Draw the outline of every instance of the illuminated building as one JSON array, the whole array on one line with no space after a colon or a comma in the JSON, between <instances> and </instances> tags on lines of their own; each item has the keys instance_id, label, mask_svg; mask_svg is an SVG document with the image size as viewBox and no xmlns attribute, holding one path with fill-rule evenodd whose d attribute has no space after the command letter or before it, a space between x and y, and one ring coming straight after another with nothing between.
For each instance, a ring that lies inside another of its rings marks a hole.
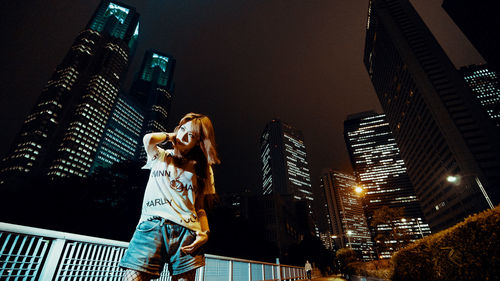
<instances>
[{"instance_id":1,"label":"illuminated building","mask_svg":"<svg viewBox=\"0 0 500 281\"><path fill-rule=\"evenodd\" d=\"M275 119L268 123L261 137L260 144L261 149L263 198L270 198L276 208L280 208L284 204L289 205L289 209L301 208L301 203L306 203L303 211L307 214L303 217L301 212L294 212L296 219L300 222L307 221L304 225L303 229L297 231L301 233L309 232L314 229L314 232L317 236L319 232L313 217L312 207L313 201L313 197L309 166L306 155L306 150L303 138L302 133L298 130L278 119ZM278 224L275 228L279 229L279 225L285 222L285 217L278 217L278 219L273 221L273 224ZM279 195L280 199L279 201L276 196L266 196L272 194ZM287 223L290 225L294 225L298 223ZM286 220L294 220L290 218Z\"/></svg>"},{"instance_id":2,"label":"illuminated building","mask_svg":"<svg viewBox=\"0 0 500 281\"><path fill-rule=\"evenodd\" d=\"M499 78L497 72L490 70L487 65L472 65L460 68L460 72L463 76L467 84L476 96L480 103L486 111L488 115L493 121L495 123L496 127L500 129L500 89Z\"/></svg>"},{"instance_id":3,"label":"illuminated building","mask_svg":"<svg viewBox=\"0 0 500 281\"><path fill-rule=\"evenodd\" d=\"M145 123L143 130L143 134L154 132L167 132L166 126L168 119L172 98L172 94L174 86L173 77L175 66L175 60L172 56L153 50L148 50L145 55L138 75L132 86L131 95L141 101L146 109Z\"/></svg>"},{"instance_id":4,"label":"illuminated building","mask_svg":"<svg viewBox=\"0 0 500 281\"><path fill-rule=\"evenodd\" d=\"M331 237L337 249L349 247L358 252L363 260L372 260L374 255L372 238L367 223L360 196L354 191L358 184L354 176L331 170L321 177L321 184L323 188L327 204L328 212L328 219Z\"/></svg>"},{"instance_id":5,"label":"illuminated building","mask_svg":"<svg viewBox=\"0 0 500 281\"><path fill-rule=\"evenodd\" d=\"M452 226L470 214L478 212L499 203L500 167L500 134L470 89L408 0L370 0L369 4L365 46L364 63L385 114L387 121L400 150L401 157L405 162L408 174L421 204L423 213L433 232ZM461 182L448 182L449 176L461 177Z\"/></svg>"},{"instance_id":6,"label":"illuminated building","mask_svg":"<svg viewBox=\"0 0 500 281\"><path fill-rule=\"evenodd\" d=\"M481 55L495 71L500 71L500 54L498 51L500 48L500 31L498 21L497 9L494 1L481 0L477 1L461 0L444 0L442 6L455 23L467 37Z\"/></svg>"},{"instance_id":7,"label":"illuminated building","mask_svg":"<svg viewBox=\"0 0 500 281\"><path fill-rule=\"evenodd\" d=\"M397 223L404 231L408 231L414 240L430 233L429 226L424 222L422 212L413 186L407 174L405 163L401 158L399 150L384 114L378 114L371 111L350 115L344 122L344 136L353 169L359 182L364 189L364 206L369 225L372 219L374 211L385 206L392 207L403 207L405 211L405 217L407 223ZM383 229L384 225L377 228L370 226L371 232L374 236Z\"/></svg>"},{"instance_id":8,"label":"illuminated building","mask_svg":"<svg viewBox=\"0 0 500 281\"><path fill-rule=\"evenodd\" d=\"M312 189L309 166L306 157L306 149L301 132L280 120L276 119L268 123L261 137L261 156L262 164L263 194L269 194L273 193L284 194L291 194L297 200L304 200L311 205L313 200Z\"/></svg>"},{"instance_id":9,"label":"illuminated building","mask_svg":"<svg viewBox=\"0 0 500 281\"><path fill-rule=\"evenodd\" d=\"M126 160L145 159L146 155L143 146L142 139L145 134L152 132L163 132L167 131L166 126L172 99L171 93L173 88L172 78L175 64L175 59L171 56L152 50L147 50L140 69L128 95L123 94L119 96L110 119L107 125L105 134L100 143L94 163L92 165L92 171L99 167L107 167L119 162Z\"/></svg>"},{"instance_id":10,"label":"illuminated building","mask_svg":"<svg viewBox=\"0 0 500 281\"><path fill-rule=\"evenodd\" d=\"M139 106L139 102L127 95L121 94L118 98L106 127L105 132L98 147L96 155L91 168L91 173L100 167L108 167L116 163L128 160L133 160L137 159L138 151L138 147L142 147L142 136L141 131L144 121L144 109Z\"/></svg>"},{"instance_id":11,"label":"illuminated building","mask_svg":"<svg viewBox=\"0 0 500 281\"><path fill-rule=\"evenodd\" d=\"M107 122L117 98L120 86L128 68L130 59L135 49L139 26L139 15L134 8L112 1L102 1L85 29L79 33L67 54L43 89L37 103L26 118L10 152L2 159L1 178L22 178L26 175L48 175L52 177L63 177L72 175L84 177L89 173L98 145L101 140Z\"/></svg>"}]
</instances>

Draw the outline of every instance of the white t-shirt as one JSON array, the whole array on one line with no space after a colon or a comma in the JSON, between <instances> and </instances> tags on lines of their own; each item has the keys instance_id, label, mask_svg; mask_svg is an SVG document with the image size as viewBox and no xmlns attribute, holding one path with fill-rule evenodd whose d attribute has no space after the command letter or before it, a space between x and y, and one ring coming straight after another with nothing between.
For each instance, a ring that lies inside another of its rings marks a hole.
<instances>
[{"instance_id":1,"label":"white t-shirt","mask_svg":"<svg viewBox=\"0 0 500 281\"><path fill-rule=\"evenodd\" d=\"M143 201L141 217L139 223L153 217L162 217L170 221L181 225L194 231L202 231L195 208L195 191L193 187L196 186L196 175L189 171L174 167L173 150L165 150L156 146L154 149L154 154L148 153L148 160L143 169L149 169L151 170ZM209 172L210 184L206 190L206 194L215 194L212 169L210 167Z\"/></svg>"}]
</instances>

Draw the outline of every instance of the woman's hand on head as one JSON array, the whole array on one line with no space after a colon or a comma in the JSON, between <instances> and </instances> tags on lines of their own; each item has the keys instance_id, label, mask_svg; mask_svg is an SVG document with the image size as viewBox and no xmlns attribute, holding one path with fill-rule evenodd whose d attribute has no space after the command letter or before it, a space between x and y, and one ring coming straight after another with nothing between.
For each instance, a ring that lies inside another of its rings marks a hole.
<instances>
[{"instance_id":1,"label":"woman's hand on head","mask_svg":"<svg viewBox=\"0 0 500 281\"><path fill-rule=\"evenodd\" d=\"M176 137L176 133L174 132L169 133L165 132L165 141L169 141L174 142L174 141Z\"/></svg>"}]
</instances>

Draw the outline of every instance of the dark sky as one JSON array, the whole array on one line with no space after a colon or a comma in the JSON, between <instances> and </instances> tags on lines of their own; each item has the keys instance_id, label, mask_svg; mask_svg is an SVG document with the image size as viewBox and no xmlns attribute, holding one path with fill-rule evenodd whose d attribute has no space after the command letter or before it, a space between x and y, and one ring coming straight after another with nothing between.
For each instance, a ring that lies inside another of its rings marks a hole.
<instances>
[{"instance_id":1,"label":"dark sky","mask_svg":"<svg viewBox=\"0 0 500 281\"><path fill-rule=\"evenodd\" d=\"M169 128L173 127L182 115L190 111L208 114L213 121L222 163L216 170L216 184L220 191L239 191L243 188L253 188L259 185L259 137L267 122L277 117L303 131L314 183L317 184L322 169L329 168L351 171L343 137L343 122L348 114L374 109L381 113L380 105L362 62L368 0L221 0L217 1L171 0L127 0L121 2L135 7L141 15L139 46L128 76L129 80L137 70L146 48L153 48L172 55L178 60L174 76L176 88ZM98 0L50 1L33 0L29 1L5 1L0 12L2 42L0 56L0 128L2 137L0 141L0 155L6 153L27 114L53 71L68 50L77 34L84 28L99 4ZM457 67L483 61L440 6L441 0L413 0L412 2Z\"/></svg>"}]
</instances>

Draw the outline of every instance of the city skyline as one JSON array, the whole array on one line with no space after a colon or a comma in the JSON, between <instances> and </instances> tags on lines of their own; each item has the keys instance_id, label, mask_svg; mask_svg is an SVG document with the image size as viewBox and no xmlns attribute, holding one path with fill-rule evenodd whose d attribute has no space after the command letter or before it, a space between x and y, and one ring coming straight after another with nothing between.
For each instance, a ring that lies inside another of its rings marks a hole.
<instances>
[{"instance_id":1,"label":"city skyline","mask_svg":"<svg viewBox=\"0 0 500 281\"><path fill-rule=\"evenodd\" d=\"M198 3L145 4L134 1L121 1L136 8L141 15L141 35L146 35L140 40L136 57L128 74L130 84L144 48L155 48L172 54L179 60L176 72L176 96L179 100L174 103L169 128L187 111L203 111L213 118L223 163L216 169L218 186L223 190L258 187L258 139L262 125L271 118L281 117L303 130L311 159L312 180L317 183L320 169L333 167L342 170L350 170L347 154L341 135L342 118L349 113L372 109L381 110L362 65L362 52L368 2L361 1L350 4L326 3L316 5L290 2L285 8L274 2L262 6L238 3L220 3L221 6ZM4 34L13 39L2 47L2 59L5 63L3 83L1 126L7 133L2 142L2 155L6 152L27 113L48 77L47 70L52 70L62 56L56 52L64 52L92 14L99 1L88 3L55 3L49 7L39 3L34 3L40 13L19 17L22 4L10 3L2 12L6 21ZM53 39L50 46L40 46L35 42L48 37ZM235 176L248 179L243 186L233 186ZM480 56L473 59L461 59L457 66L478 62ZM210 17L202 16L206 9L211 12ZM234 145L235 136L244 140ZM285 94L287 102L278 106ZM29 41L26 34L31 34L35 41ZM430 9L430 20L436 11ZM295 18L304 18L301 22L295 23ZM19 42L24 42L24 48L19 48ZM165 18L164 24L159 24L161 18ZM244 21L253 21L250 27ZM157 10L169 14L165 17ZM268 32L262 27L272 27ZM463 56L457 51L455 57ZM16 108L15 113L7 108ZM280 23L273 26L275 19ZM202 35L207 32L213 36Z\"/></svg>"}]
</instances>

